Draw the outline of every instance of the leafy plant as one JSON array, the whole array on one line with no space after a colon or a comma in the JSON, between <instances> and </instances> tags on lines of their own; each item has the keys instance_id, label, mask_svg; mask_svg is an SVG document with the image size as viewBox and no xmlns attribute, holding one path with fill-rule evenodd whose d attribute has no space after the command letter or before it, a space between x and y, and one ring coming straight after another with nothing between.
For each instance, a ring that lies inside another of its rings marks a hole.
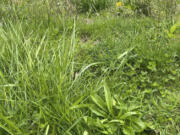
<instances>
[{"instance_id":1,"label":"leafy plant","mask_svg":"<svg viewBox=\"0 0 180 135\"><path fill-rule=\"evenodd\" d=\"M180 30L180 21L171 26L170 30L168 31L167 32L169 38L175 38L176 36L176 32L179 28Z\"/></svg>"},{"instance_id":2,"label":"leafy plant","mask_svg":"<svg viewBox=\"0 0 180 135\"><path fill-rule=\"evenodd\" d=\"M112 97L110 89L105 81L104 81L102 86L104 90L104 95L105 101L99 94L98 96L97 91L90 96L92 101L90 104L81 104L72 106L71 109L77 109L87 107L91 111L93 115L91 116L84 116L84 120L89 129L94 129L102 133L103 134L113 135L119 133L123 133L126 135L135 135L135 133L140 133L144 131L147 127L146 123L142 121L141 117L141 113L137 110L138 106L129 106L122 103L118 97L119 96L116 96Z\"/></svg>"},{"instance_id":3,"label":"leafy plant","mask_svg":"<svg viewBox=\"0 0 180 135\"><path fill-rule=\"evenodd\" d=\"M77 11L82 13L87 12L93 12L102 10L110 6L112 2L112 0L70 0L72 4L74 4L76 8Z\"/></svg>"}]
</instances>

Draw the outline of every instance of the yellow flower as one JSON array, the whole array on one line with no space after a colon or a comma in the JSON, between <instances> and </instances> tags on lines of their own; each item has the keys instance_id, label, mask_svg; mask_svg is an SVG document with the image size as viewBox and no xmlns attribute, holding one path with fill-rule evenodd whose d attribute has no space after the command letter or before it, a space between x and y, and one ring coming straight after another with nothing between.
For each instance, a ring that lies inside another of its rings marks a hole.
<instances>
[{"instance_id":1,"label":"yellow flower","mask_svg":"<svg viewBox=\"0 0 180 135\"><path fill-rule=\"evenodd\" d=\"M121 7L122 6L122 2L117 2L116 5L117 7Z\"/></svg>"}]
</instances>

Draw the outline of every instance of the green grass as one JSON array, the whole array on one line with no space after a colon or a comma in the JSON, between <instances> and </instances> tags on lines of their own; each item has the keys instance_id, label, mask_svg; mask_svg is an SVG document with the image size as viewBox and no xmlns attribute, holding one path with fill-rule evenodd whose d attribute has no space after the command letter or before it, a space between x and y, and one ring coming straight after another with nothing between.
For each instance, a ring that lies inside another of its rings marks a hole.
<instances>
[{"instance_id":1,"label":"green grass","mask_svg":"<svg viewBox=\"0 0 180 135\"><path fill-rule=\"evenodd\" d=\"M89 16L85 14L79 14L74 17L55 7L51 9L48 3L42 5L42 3L17 6L12 7L4 3L0 10L1 17L0 20L0 71L0 135L77 135L90 135L94 134L101 135L105 134L130 135L178 135L180 132L180 89L179 85L180 81L180 49L178 39L169 39L167 33L171 26L167 20L158 21L158 20L148 17L133 16L129 17L123 17L106 10Z\"/></svg>"}]
</instances>

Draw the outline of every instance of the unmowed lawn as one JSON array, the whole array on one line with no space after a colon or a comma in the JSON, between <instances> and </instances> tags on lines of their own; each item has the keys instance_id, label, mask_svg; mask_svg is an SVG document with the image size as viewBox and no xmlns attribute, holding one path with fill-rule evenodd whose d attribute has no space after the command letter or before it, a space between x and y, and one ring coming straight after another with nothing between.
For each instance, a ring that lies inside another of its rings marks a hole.
<instances>
[{"instance_id":1,"label":"unmowed lawn","mask_svg":"<svg viewBox=\"0 0 180 135\"><path fill-rule=\"evenodd\" d=\"M168 38L167 32L170 28L171 24L164 19L160 21L149 17L137 16L124 17L112 12L104 10L98 13L90 14L79 14L75 15L58 12L53 12L45 6L28 6L20 5L13 6L3 3L0 9L0 95L0 135L94 135L156 135L179 135L180 131L180 47L177 39Z\"/></svg>"}]
</instances>

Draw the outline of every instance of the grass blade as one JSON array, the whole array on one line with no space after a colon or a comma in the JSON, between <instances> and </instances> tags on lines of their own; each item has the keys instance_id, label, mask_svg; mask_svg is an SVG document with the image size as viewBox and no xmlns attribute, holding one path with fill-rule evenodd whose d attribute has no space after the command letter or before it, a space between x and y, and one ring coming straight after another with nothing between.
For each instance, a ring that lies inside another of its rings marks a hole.
<instances>
[{"instance_id":1,"label":"grass blade","mask_svg":"<svg viewBox=\"0 0 180 135\"><path fill-rule=\"evenodd\" d=\"M14 135L8 128L0 124L0 128L1 128L11 135Z\"/></svg>"},{"instance_id":2,"label":"grass blade","mask_svg":"<svg viewBox=\"0 0 180 135\"><path fill-rule=\"evenodd\" d=\"M48 135L49 129L49 124L47 127L44 135Z\"/></svg>"},{"instance_id":3,"label":"grass blade","mask_svg":"<svg viewBox=\"0 0 180 135\"><path fill-rule=\"evenodd\" d=\"M17 128L16 124L9 120L4 116L0 113L0 119L2 119L6 124L17 132L17 133L21 134L22 133L18 127ZM7 128L3 128L6 129L7 131ZM3 127L2 124L1 127ZM9 130L8 129L8 131L9 131Z\"/></svg>"}]
</instances>

